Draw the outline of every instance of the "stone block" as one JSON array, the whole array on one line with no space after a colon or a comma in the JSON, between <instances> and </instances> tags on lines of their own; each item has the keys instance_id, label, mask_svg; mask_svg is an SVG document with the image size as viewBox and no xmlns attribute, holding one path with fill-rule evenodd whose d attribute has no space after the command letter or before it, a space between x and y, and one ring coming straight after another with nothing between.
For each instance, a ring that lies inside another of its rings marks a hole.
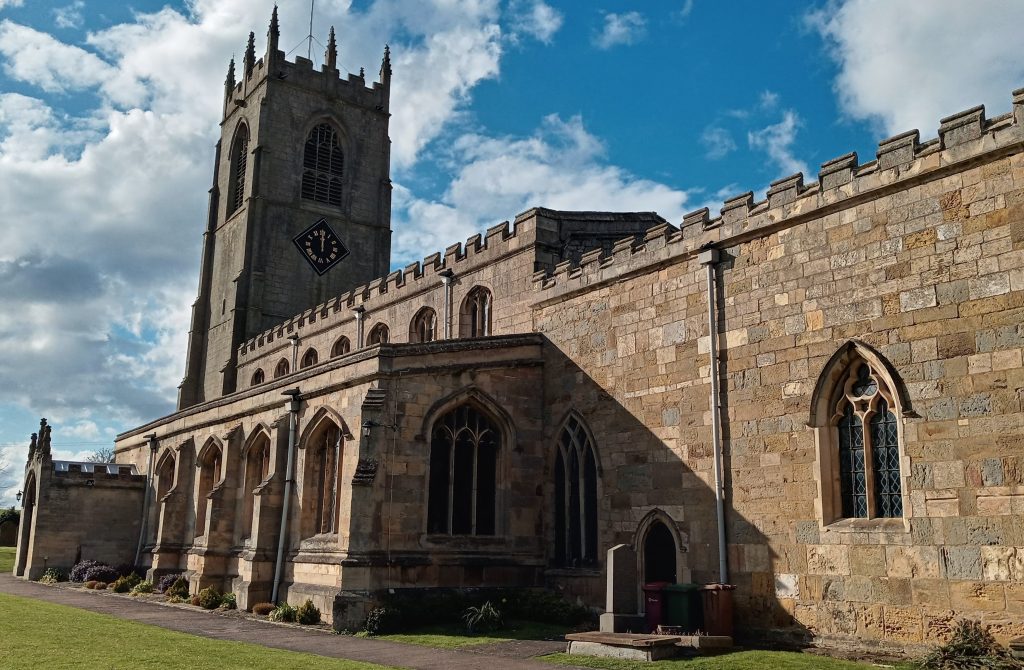
<instances>
[{"instance_id":1,"label":"stone block","mask_svg":"<svg viewBox=\"0 0 1024 670\"><path fill-rule=\"evenodd\" d=\"M819 575L850 575L850 567L848 547L843 545L808 545L807 550L808 573Z\"/></svg>"},{"instance_id":2,"label":"stone block","mask_svg":"<svg viewBox=\"0 0 1024 670\"><path fill-rule=\"evenodd\" d=\"M937 547L914 547L890 546L885 548L886 564L887 575L891 577L912 578L932 578L940 576Z\"/></svg>"},{"instance_id":3,"label":"stone block","mask_svg":"<svg viewBox=\"0 0 1024 670\"><path fill-rule=\"evenodd\" d=\"M948 579L965 580L981 580L983 575L981 549L976 546L947 546L942 548L941 554L944 574Z\"/></svg>"},{"instance_id":4,"label":"stone block","mask_svg":"<svg viewBox=\"0 0 1024 670\"><path fill-rule=\"evenodd\" d=\"M1003 583L991 583L976 581L950 581L950 599L952 608L962 613L971 611L994 612L1004 611L1006 607L1005 593Z\"/></svg>"}]
</instances>

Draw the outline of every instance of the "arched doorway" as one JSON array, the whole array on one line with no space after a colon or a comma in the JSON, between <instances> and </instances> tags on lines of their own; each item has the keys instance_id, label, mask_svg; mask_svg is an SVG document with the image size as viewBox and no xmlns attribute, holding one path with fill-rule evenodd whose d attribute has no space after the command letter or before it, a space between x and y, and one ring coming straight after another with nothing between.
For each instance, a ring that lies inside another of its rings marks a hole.
<instances>
[{"instance_id":1,"label":"arched doorway","mask_svg":"<svg viewBox=\"0 0 1024 670\"><path fill-rule=\"evenodd\" d=\"M666 525L658 519L651 524L644 540L643 551L643 583L660 582L676 583L677 579L677 549L674 537Z\"/></svg>"},{"instance_id":2,"label":"arched doorway","mask_svg":"<svg viewBox=\"0 0 1024 670\"><path fill-rule=\"evenodd\" d=\"M25 576L28 555L32 549L32 531L37 494L36 480L34 473L29 475L25 488L24 497L25 503L21 519L21 529L17 554L18 560L15 572L15 576Z\"/></svg>"}]
</instances>

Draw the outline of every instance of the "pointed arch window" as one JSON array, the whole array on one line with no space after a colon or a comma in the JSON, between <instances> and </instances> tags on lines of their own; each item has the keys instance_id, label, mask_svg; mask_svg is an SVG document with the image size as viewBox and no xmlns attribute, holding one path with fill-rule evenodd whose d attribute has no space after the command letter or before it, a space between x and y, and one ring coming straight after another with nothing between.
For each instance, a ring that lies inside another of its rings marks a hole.
<instances>
[{"instance_id":1,"label":"pointed arch window","mask_svg":"<svg viewBox=\"0 0 1024 670\"><path fill-rule=\"evenodd\" d=\"M418 311L410 325L410 334L409 341L413 343L422 343L434 341L436 338L436 313L431 307L424 307Z\"/></svg>"},{"instance_id":2,"label":"pointed arch window","mask_svg":"<svg viewBox=\"0 0 1024 670\"><path fill-rule=\"evenodd\" d=\"M868 356L855 345L848 345L826 367L818 384L811 423L817 434L823 523L844 519L891 519L904 517L904 474L901 467L901 397L884 359L872 352Z\"/></svg>"},{"instance_id":3,"label":"pointed arch window","mask_svg":"<svg viewBox=\"0 0 1024 670\"><path fill-rule=\"evenodd\" d=\"M270 453L270 440L266 434L260 434L246 452L244 467L243 488L243 517L241 527L242 539L251 538L257 488L269 477Z\"/></svg>"},{"instance_id":4,"label":"pointed arch window","mask_svg":"<svg viewBox=\"0 0 1024 670\"><path fill-rule=\"evenodd\" d=\"M300 368L306 368L317 364L318 360L318 354L315 348L309 348L304 354L300 363Z\"/></svg>"},{"instance_id":5,"label":"pointed arch window","mask_svg":"<svg viewBox=\"0 0 1024 670\"><path fill-rule=\"evenodd\" d=\"M387 344L389 341L389 331L388 326L382 323L377 323L371 330L367 338L367 346L372 346L382 344Z\"/></svg>"},{"instance_id":6,"label":"pointed arch window","mask_svg":"<svg viewBox=\"0 0 1024 670\"><path fill-rule=\"evenodd\" d=\"M301 192L302 198L340 207L343 170L343 155L337 133L333 127L326 123L321 123L313 128L307 138L304 149L303 171Z\"/></svg>"},{"instance_id":7,"label":"pointed arch window","mask_svg":"<svg viewBox=\"0 0 1024 670\"><path fill-rule=\"evenodd\" d=\"M325 418L312 435L305 447L306 468L304 482L304 503L305 537L320 534L337 532L339 490L343 448L343 437L341 428L332 420Z\"/></svg>"},{"instance_id":8,"label":"pointed arch window","mask_svg":"<svg viewBox=\"0 0 1024 670\"><path fill-rule=\"evenodd\" d=\"M483 286L475 286L467 295L462 304L460 311L460 337L483 337L491 335L491 292Z\"/></svg>"},{"instance_id":9,"label":"pointed arch window","mask_svg":"<svg viewBox=\"0 0 1024 670\"><path fill-rule=\"evenodd\" d=\"M275 378L281 377L289 374L290 368L288 360L284 358L280 359L275 368L274 375Z\"/></svg>"},{"instance_id":10,"label":"pointed arch window","mask_svg":"<svg viewBox=\"0 0 1024 670\"><path fill-rule=\"evenodd\" d=\"M202 454L199 461L199 471L197 495L197 503L195 533L197 537L205 535L208 529L208 520L209 498L215 486L222 479L223 453L220 446L213 442Z\"/></svg>"},{"instance_id":11,"label":"pointed arch window","mask_svg":"<svg viewBox=\"0 0 1024 670\"><path fill-rule=\"evenodd\" d=\"M227 208L227 214L230 215L240 208L244 202L245 192L245 182L247 165L249 134L246 125L240 125L231 148L229 178L229 188Z\"/></svg>"},{"instance_id":12,"label":"pointed arch window","mask_svg":"<svg viewBox=\"0 0 1024 670\"><path fill-rule=\"evenodd\" d=\"M598 555L597 492L598 471L595 447L588 431L576 415L571 415L559 435L556 455L555 474L555 543L557 564L566 567L582 567L596 564Z\"/></svg>"},{"instance_id":13,"label":"pointed arch window","mask_svg":"<svg viewBox=\"0 0 1024 670\"><path fill-rule=\"evenodd\" d=\"M465 403L447 413L436 421L431 432L428 503L428 533L462 535L494 535L496 530L497 467L501 436L496 424L473 404Z\"/></svg>"},{"instance_id":14,"label":"pointed arch window","mask_svg":"<svg viewBox=\"0 0 1024 670\"><path fill-rule=\"evenodd\" d=\"M336 341L332 347L331 354L332 358L344 355L350 353L351 347L350 340L346 337L342 336Z\"/></svg>"},{"instance_id":15,"label":"pointed arch window","mask_svg":"<svg viewBox=\"0 0 1024 670\"><path fill-rule=\"evenodd\" d=\"M257 368L254 372L251 378L251 386L254 386L265 383L265 374L262 368Z\"/></svg>"}]
</instances>

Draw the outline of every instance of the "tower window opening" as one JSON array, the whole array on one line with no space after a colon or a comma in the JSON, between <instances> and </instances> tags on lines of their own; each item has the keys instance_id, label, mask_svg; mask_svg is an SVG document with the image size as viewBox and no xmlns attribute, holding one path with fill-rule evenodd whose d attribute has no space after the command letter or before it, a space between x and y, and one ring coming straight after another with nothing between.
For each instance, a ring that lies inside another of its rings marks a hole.
<instances>
[{"instance_id":1,"label":"tower window opening","mask_svg":"<svg viewBox=\"0 0 1024 670\"><path fill-rule=\"evenodd\" d=\"M240 208L244 202L245 190L245 180L247 164L248 145L249 137L247 128L243 125L239 129L232 147L229 182L228 207L228 216Z\"/></svg>"},{"instance_id":2,"label":"tower window opening","mask_svg":"<svg viewBox=\"0 0 1024 670\"><path fill-rule=\"evenodd\" d=\"M302 198L340 207L343 169L343 155L336 132L328 123L322 123L313 128L305 142L301 194Z\"/></svg>"}]
</instances>

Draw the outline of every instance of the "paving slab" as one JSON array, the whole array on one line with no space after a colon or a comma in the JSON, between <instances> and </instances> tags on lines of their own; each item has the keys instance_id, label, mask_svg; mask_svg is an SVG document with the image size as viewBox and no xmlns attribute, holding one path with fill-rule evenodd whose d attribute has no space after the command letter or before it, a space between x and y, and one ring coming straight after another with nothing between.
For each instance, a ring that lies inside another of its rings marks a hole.
<instances>
[{"instance_id":1,"label":"paving slab","mask_svg":"<svg viewBox=\"0 0 1024 670\"><path fill-rule=\"evenodd\" d=\"M551 670L556 666L508 654L488 655L485 661L480 652L438 649L416 645L330 634L293 627L281 626L245 618L224 616L211 612L171 607L74 589L48 586L15 578L9 575L0 575L0 592L73 607L202 637L245 642L286 650L420 670L467 670L485 667L489 670ZM541 654L551 647L549 642L542 649Z\"/></svg>"}]
</instances>

